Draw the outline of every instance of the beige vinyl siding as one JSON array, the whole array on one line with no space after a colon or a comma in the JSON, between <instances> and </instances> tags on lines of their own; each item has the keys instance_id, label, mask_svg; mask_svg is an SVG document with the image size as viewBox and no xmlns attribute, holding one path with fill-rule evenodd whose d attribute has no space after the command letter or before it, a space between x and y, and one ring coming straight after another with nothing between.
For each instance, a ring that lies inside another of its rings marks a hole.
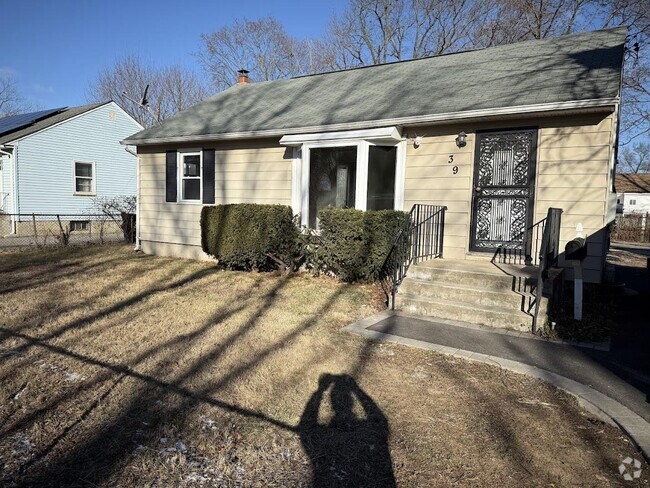
<instances>
[{"instance_id":1,"label":"beige vinyl siding","mask_svg":"<svg viewBox=\"0 0 650 488\"><path fill-rule=\"evenodd\" d=\"M512 122L500 122L420 128L407 128L403 131L407 137L423 136L422 144L416 149L410 141L407 148L404 191L406 212L416 203L447 205L444 241L444 257L454 259L476 258L483 254L469 252L470 225L472 209L475 133L479 130L501 130L538 127L538 139L535 189L534 222L544 218L549 207L563 207L561 238L561 248L576 235L576 227L581 224L589 245L589 257L584 263L586 281L599 281L602 269L605 244L605 232L610 182L609 173L613 140L613 114L592 114L569 117L550 117ZM467 132L467 145L461 149L456 146L455 139L460 131ZM560 265L570 266L561 258ZM458 173L454 175L452 169L458 166ZM453 163L448 162L453 154Z\"/></svg>"},{"instance_id":2,"label":"beige vinyl siding","mask_svg":"<svg viewBox=\"0 0 650 488\"><path fill-rule=\"evenodd\" d=\"M140 175L140 235L143 251L148 253L198 259L208 259L200 247L200 214L203 204L165 203L165 150L179 149L184 146L166 147L140 148L139 153ZM291 154L275 140L247 141L236 145L232 143L207 146L215 149L215 202L219 204L242 203L264 203L291 204Z\"/></svg>"},{"instance_id":3,"label":"beige vinyl siding","mask_svg":"<svg viewBox=\"0 0 650 488\"><path fill-rule=\"evenodd\" d=\"M582 233L588 243L588 257L583 263L585 281L598 282L602 275L607 237L606 233L608 201L610 193L610 164L612 155L613 131L613 115L595 118L590 124L583 120L581 125L557 127L541 127L540 132L540 146L538 164L538 182L536 188L535 221L545 218L547 207L558 207L563 209L559 249L563 250L565 243L576 237L578 225L582 226ZM561 253L558 264L567 268L567 276L572 277L572 263L566 261Z\"/></svg>"},{"instance_id":4,"label":"beige vinyl siding","mask_svg":"<svg viewBox=\"0 0 650 488\"><path fill-rule=\"evenodd\" d=\"M464 258L467 251L472 180L474 134L461 127L449 127L419 128L404 131L408 136L423 136L421 144L416 149L411 142L407 146L404 191L405 205L403 210L408 211L416 203L439 205L446 205L448 209L445 216L444 258ZM456 147L455 138L462 129L468 133L466 146L462 148ZM453 174L453 166L458 166L458 174ZM449 164L449 157L453 155L453 162Z\"/></svg>"}]
</instances>

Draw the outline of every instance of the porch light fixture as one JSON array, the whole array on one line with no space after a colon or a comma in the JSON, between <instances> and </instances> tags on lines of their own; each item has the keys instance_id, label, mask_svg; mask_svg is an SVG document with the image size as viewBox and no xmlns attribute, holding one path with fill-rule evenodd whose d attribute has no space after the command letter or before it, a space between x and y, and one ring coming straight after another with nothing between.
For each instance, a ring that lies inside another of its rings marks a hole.
<instances>
[{"instance_id":1,"label":"porch light fixture","mask_svg":"<svg viewBox=\"0 0 650 488\"><path fill-rule=\"evenodd\" d=\"M413 144L414 148L418 148L420 145L422 141L422 136L416 136L413 140Z\"/></svg>"},{"instance_id":2,"label":"porch light fixture","mask_svg":"<svg viewBox=\"0 0 650 488\"><path fill-rule=\"evenodd\" d=\"M467 135L464 131L461 131L458 135L455 140L457 147L460 148L465 147L467 143L466 141Z\"/></svg>"}]
</instances>

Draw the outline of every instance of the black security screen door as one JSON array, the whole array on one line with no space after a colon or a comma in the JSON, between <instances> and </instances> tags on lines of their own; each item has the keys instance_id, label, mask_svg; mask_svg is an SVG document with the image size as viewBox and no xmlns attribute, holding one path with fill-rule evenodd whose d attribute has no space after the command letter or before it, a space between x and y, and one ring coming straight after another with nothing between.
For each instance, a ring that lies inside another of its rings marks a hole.
<instances>
[{"instance_id":1,"label":"black security screen door","mask_svg":"<svg viewBox=\"0 0 650 488\"><path fill-rule=\"evenodd\" d=\"M525 130L477 133L475 161L472 222L471 227L471 251L493 251L501 246L517 249L523 248L526 227L532 225L534 189L536 142L537 130Z\"/></svg>"}]
</instances>

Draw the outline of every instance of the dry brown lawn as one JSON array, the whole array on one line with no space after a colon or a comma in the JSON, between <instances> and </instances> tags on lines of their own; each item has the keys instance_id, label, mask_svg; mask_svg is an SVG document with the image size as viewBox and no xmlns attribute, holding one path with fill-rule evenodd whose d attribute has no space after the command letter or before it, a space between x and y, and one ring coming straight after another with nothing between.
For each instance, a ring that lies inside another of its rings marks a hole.
<instances>
[{"instance_id":1,"label":"dry brown lawn","mask_svg":"<svg viewBox=\"0 0 650 488\"><path fill-rule=\"evenodd\" d=\"M641 457L621 432L588 416L569 396L540 381L482 364L466 362L425 351L367 341L341 332L341 326L375 312L378 292L373 287L341 284L333 279L219 271L212 264L139 255L124 246L0 253L0 484L7 486L427 486L648 486L648 465L638 483L626 483L617 471L624 457Z\"/></svg>"}]
</instances>

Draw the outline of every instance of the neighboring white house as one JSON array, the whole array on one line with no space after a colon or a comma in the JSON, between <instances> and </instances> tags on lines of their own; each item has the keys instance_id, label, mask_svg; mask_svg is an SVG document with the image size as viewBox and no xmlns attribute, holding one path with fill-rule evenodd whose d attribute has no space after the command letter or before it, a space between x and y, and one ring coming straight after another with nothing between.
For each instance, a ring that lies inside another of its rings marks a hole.
<instances>
[{"instance_id":1,"label":"neighboring white house","mask_svg":"<svg viewBox=\"0 0 650 488\"><path fill-rule=\"evenodd\" d=\"M634 213L650 213L650 173L643 174L640 173L636 174L617 174L615 182L617 194L617 213L627 214Z\"/></svg>"},{"instance_id":2,"label":"neighboring white house","mask_svg":"<svg viewBox=\"0 0 650 488\"><path fill-rule=\"evenodd\" d=\"M135 131L141 130L142 126L113 101L69 108L60 108L0 118L0 213L11 214L13 233L20 218L16 214L75 214L90 213L95 197L113 197L123 195L135 195L137 183L137 161L133 151L121 145L120 141Z\"/></svg>"}]
</instances>

